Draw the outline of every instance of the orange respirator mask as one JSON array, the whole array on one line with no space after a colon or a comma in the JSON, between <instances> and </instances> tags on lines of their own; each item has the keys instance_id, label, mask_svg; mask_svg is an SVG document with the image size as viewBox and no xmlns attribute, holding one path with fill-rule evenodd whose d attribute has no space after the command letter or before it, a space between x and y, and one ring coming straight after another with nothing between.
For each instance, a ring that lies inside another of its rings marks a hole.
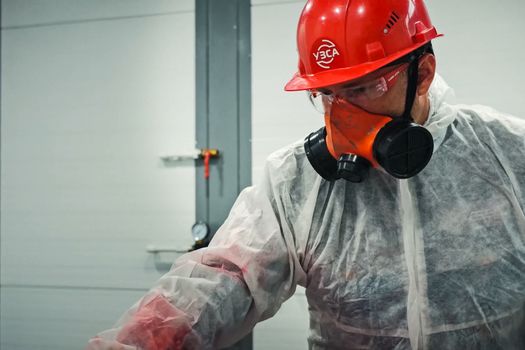
<instances>
[{"instance_id":1,"label":"orange respirator mask","mask_svg":"<svg viewBox=\"0 0 525 350\"><path fill-rule=\"evenodd\" d=\"M403 179L409 178L414 176L424 169L430 160L433 152L433 138L429 131L423 127L413 122L410 113L414 100L416 80L417 75L409 81L407 101L404 115L400 117L394 117L372 114L356 106L343 98L335 98L328 101L324 99L325 126L317 131L310 134L305 140L304 146L307 157L314 169L326 180L333 181L341 178L353 182L360 182L364 180L370 167L381 169L396 178Z\"/></svg>"}]
</instances>

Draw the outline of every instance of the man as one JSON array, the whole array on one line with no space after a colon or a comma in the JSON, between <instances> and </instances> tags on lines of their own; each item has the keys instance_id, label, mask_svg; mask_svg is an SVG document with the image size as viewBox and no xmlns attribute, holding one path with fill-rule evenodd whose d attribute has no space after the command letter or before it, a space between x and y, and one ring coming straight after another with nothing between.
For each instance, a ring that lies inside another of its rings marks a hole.
<instances>
[{"instance_id":1,"label":"man","mask_svg":"<svg viewBox=\"0 0 525 350\"><path fill-rule=\"evenodd\" d=\"M120 321L118 327L90 341L89 349L142 349L217 348L237 342L259 322L274 315L284 301L293 295L297 284L304 286L310 307L310 349L525 349L525 122L484 107L452 106L443 101L449 87L435 74L436 64L430 41L440 36L432 25L422 0L309 0L302 14L298 29L299 71L287 86L287 90L308 90L325 112L325 127L307 138L273 154L268 160L263 183L242 191L229 216L208 247L179 258L169 273Z\"/></svg>"}]
</instances>

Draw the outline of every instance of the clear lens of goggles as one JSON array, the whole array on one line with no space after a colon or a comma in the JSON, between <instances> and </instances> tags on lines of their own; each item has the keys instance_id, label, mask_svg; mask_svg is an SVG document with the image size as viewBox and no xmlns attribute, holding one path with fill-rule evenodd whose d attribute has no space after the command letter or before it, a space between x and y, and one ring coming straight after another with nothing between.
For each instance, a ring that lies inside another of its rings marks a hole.
<instances>
[{"instance_id":1,"label":"clear lens of goggles","mask_svg":"<svg viewBox=\"0 0 525 350\"><path fill-rule=\"evenodd\" d=\"M324 115L326 110L325 107L325 103L327 103L322 100L326 100L326 96L318 92L308 91L307 90L307 95L309 100L316 110L320 113Z\"/></svg>"},{"instance_id":2,"label":"clear lens of goggles","mask_svg":"<svg viewBox=\"0 0 525 350\"><path fill-rule=\"evenodd\" d=\"M353 104L364 104L368 101L376 99L384 95L388 90L388 85L386 80L384 77L380 77L369 82L355 86L341 88L334 92L326 93L319 91L307 91L308 97L310 101L317 111L324 114L330 104L336 99L340 99Z\"/></svg>"},{"instance_id":3,"label":"clear lens of goggles","mask_svg":"<svg viewBox=\"0 0 525 350\"><path fill-rule=\"evenodd\" d=\"M380 77L369 82L362 84L358 86L354 86L343 88L335 92L335 96L345 100L349 102L363 102L367 100L371 100L376 99L384 95L388 90L388 86L385 77Z\"/></svg>"}]
</instances>

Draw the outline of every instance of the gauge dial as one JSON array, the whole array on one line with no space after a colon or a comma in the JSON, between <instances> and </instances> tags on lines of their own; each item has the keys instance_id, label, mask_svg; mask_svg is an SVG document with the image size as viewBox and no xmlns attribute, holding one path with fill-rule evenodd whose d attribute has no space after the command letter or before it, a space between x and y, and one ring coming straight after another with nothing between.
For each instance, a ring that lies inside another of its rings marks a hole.
<instances>
[{"instance_id":1,"label":"gauge dial","mask_svg":"<svg viewBox=\"0 0 525 350\"><path fill-rule=\"evenodd\" d=\"M210 231L209 227L206 223L202 221L198 221L193 225L191 229L193 238L196 242L203 241L209 236Z\"/></svg>"}]
</instances>

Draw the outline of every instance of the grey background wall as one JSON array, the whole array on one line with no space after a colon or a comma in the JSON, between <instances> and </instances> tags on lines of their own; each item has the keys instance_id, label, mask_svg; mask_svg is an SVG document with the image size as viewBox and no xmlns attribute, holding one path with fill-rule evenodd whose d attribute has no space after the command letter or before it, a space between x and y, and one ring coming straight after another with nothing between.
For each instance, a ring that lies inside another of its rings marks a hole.
<instances>
[{"instance_id":1,"label":"grey background wall","mask_svg":"<svg viewBox=\"0 0 525 350\"><path fill-rule=\"evenodd\" d=\"M128 1L2 0L1 237L1 290L0 349L81 349L86 338L111 325L163 272L145 249L149 243L184 247L190 244L189 228L194 221L194 170L191 164L167 166L158 159L161 155L188 152L194 148L195 122L195 8L192 0ZM525 3L519 0L479 1L427 0L434 23L446 36L434 42L440 74L455 88L458 102L486 104L519 116L525 116L522 104L525 50L520 47L522 19ZM281 89L296 69L295 26L304 1L252 0L252 145L253 183L260 181L265 158L271 152L306 135L323 124L321 118L309 104L304 93L284 93ZM275 317L256 326L253 345L257 349L305 349L308 323L304 291L300 289ZM167 264L176 256L167 254L160 258Z\"/></svg>"}]
</instances>

